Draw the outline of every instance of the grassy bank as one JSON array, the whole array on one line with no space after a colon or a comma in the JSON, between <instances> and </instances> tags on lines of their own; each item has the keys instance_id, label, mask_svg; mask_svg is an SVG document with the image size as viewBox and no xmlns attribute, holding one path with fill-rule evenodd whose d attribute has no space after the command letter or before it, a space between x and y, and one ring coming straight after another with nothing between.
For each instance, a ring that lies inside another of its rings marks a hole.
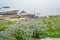
<instances>
[{"instance_id":1,"label":"grassy bank","mask_svg":"<svg viewBox=\"0 0 60 40\"><path fill-rule=\"evenodd\" d=\"M60 38L60 16L50 16L49 18L43 17L34 19L30 19L20 20L20 26L16 26L18 27L13 31L12 32L11 36L13 37L12 40L14 37L14 40L31 40L44 38L48 37L53 38ZM11 39L9 38L11 37L7 38L5 36L6 40ZM9 21L8 23L7 21L7 25L10 25ZM13 21L12 24L14 23ZM22 22L22 23L21 24L21 22ZM5 25L6 25L6 24L5 23ZM3 27L4 27L4 26L3 25ZM27 31L27 29L28 29L28 30Z\"/></svg>"},{"instance_id":2,"label":"grassy bank","mask_svg":"<svg viewBox=\"0 0 60 40\"><path fill-rule=\"evenodd\" d=\"M16 21L12 21L4 20L0 20L0 31L1 31L9 27L15 23L16 23Z\"/></svg>"},{"instance_id":3,"label":"grassy bank","mask_svg":"<svg viewBox=\"0 0 60 40\"><path fill-rule=\"evenodd\" d=\"M13 34L16 39L19 40L28 40L26 39L30 40L43 38L49 37L52 38L60 38L60 16L50 16L49 18L43 17L44 18L31 19L24 20L22 21L28 22L32 22L32 24L29 24L29 28L31 29L31 33L29 34L24 32L24 28L22 24L19 29L18 27L14 32ZM33 22L38 22L40 24L38 25L34 24L36 25L34 25ZM28 26L27 24L26 27ZM22 28L21 29L21 27L22 27Z\"/></svg>"}]
</instances>

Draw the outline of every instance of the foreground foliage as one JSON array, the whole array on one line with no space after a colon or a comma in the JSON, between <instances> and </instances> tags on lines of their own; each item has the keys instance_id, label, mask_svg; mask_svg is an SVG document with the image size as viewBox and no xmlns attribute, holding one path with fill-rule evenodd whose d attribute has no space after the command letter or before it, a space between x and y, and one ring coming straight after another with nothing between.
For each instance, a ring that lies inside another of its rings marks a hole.
<instances>
[{"instance_id":1,"label":"foreground foliage","mask_svg":"<svg viewBox=\"0 0 60 40\"><path fill-rule=\"evenodd\" d=\"M22 20L24 23L24 21L27 22L31 22L31 24L26 25L20 24L20 26L16 26L18 27L13 31L12 32L11 36L14 37L11 39L16 38L13 40L31 40L43 38L49 37L52 38L50 37L55 38L60 38L60 16L51 16L48 18L44 17L35 19L30 19ZM38 22L40 24L35 24L32 22ZM29 29L27 32L28 27ZM20 22L21 22L21 21L20 20ZM30 31L30 32L29 33L29 31ZM7 40L8 40L8 39L7 38Z\"/></svg>"},{"instance_id":2,"label":"foreground foliage","mask_svg":"<svg viewBox=\"0 0 60 40\"><path fill-rule=\"evenodd\" d=\"M1 31L9 27L15 23L17 22L15 21L10 21L4 20L0 20L0 31Z\"/></svg>"},{"instance_id":3,"label":"foreground foliage","mask_svg":"<svg viewBox=\"0 0 60 40\"><path fill-rule=\"evenodd\" d=\"M20 25L20 28L16 29L13 34L16 39L19 40L27 40L28 37L28 40L37 39L43 38L47 37L58 38L60 37L60 16L52 16L49 18L39 18L32 21L32 22L35 21L36 21L40 24L38 26L31 24L29 25L31 30L31 32L28 36L27 34L29 34L24 32L24 27L22 25L22 30ZM24 20L28 22L30 21L31 23L31 20ZM27 36L26 37L26 35L27 35Z\"/></svg>"}]
</instances>

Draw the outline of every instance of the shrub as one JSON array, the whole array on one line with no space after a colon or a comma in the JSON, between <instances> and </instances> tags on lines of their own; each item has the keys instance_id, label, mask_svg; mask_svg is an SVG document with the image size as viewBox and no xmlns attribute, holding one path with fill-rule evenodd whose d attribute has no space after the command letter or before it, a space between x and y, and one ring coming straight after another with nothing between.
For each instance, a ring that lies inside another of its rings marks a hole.
<instances>
[{"instance_id":1,"label":"shrub","mask_svg":"<svg viewBox=\"0 0 60 40\"><path fill-rule=\"evenodd\" d=\"M33 39L29 33L24 32L24 31L23 27L19 27L14 31L12 33L13 37L14 37L18 40L33 40Z\"/></svg>"},{"instance_id":2,"label":"shrub","mask_svg":"<svg viewBox=\"0 0 60 40\"><path fill-rule=\"evenodd\" d=\"M18 40L23 40L24 38L24 32L22 28L17 28L15 31L14 30L12 35Z\"/></svg>"}]
</instances>

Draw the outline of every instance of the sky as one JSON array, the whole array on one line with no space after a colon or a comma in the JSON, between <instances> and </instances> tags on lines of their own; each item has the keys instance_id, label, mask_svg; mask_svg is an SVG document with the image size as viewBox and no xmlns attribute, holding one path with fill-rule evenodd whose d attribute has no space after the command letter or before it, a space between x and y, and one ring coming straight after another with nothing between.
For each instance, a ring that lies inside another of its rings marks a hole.
<instances>
[{"instance_id":1,"label":"sky","mask_svg":"<svg viewBox=\"0 0 60 40\"><path fill-rule=\"evenodd\" d=\"M4 6L9 6L11 8L7 9L0 9L0 11L9 10L14 10L18 9L21 10L19 11L24 10L28 12L37 12L35 13L40 12L42 16L43 15L60 15L60 0L0 0L0 8Z\"/></svg>"}]
</instances>

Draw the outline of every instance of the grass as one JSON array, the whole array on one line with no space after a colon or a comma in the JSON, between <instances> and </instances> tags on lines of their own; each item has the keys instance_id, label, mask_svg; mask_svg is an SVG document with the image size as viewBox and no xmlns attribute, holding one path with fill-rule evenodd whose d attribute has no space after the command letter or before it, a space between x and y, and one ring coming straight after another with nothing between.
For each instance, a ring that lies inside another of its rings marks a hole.
<instances>
[{"instance_id":1,"label":"grass","mask_svg":"<svg viewBox=\"0 0 60 40\"><path fill-rule=\"evenodd\" d=\"M15 31L12 32L12 36L16 38L16 40L34 40L31 36L31 34L27 33L24 32L24 29L21 25L20 28L18 26L15 30Z\"/></svg>"},{"instance_id":2,"label":"grass","mask_svg":"<svg viewBox=\"0 0 60 40\"><path fill-rule=\"evenodd\" d=\"M33 22L33 21L37 21L41 25L36 26L32 24L29 24L30 28L32 31L31 31L32 33L30 33L28 36L26 32L25 35L24 34L20 34L22 32L17 29L16 29L14 33L16 33L15 36L18 34L19 36L16 37L19 38L22 37L22 39L25 38L25 37L28 38L29 37L29 39L28 40L30 40L30 38L32 38L31 40L34 39L46 38L46 37L50 37L50 38L60 38L60 16L50 16L49 18L37 18L37 19L30 19L31 20L27 19L27 20L22 20L27 22ZM21 40L21 39L17 39L17 40ZM24 35L23 37L22 37L22 35ZM26 34L27 36L25 36ZM21 28L24 29L24 28ZM17 30L17 32L16 31ZM24 30L23 31L24 32ZM33 34L31 35L31 34ZM19 36L21 36L19 37ZM22 26L23 27L23 26ZM30 36L29 35L30 35Z\"/></svg>"},{"instance_id":3,"label":"grass","mask_svg":"<svg viewBox=\"0 0 60 40\"><path fill-rule=\"evenodd\" d=\"M21 25L18 27L17 25L17 28L12 32L12 36L17 40L31 40L44 38L48 37L53 38L60 38L60 16L51 16L48 18L44 17L42 18L32 19L20 20L21 23L21 21L24 22L22 21L28 22L32 22L32 24L27 25L25 26L26 25ZM28 25L31 30L31 32L30 33L26 32L25 33L24 26L26 29ZM6 24L2 21L0 22L4 23L5 27L7 25L14 24L14 22L9 23L11 22L7 22L7 24ZM38 26L33 24L33 22L38 22L40 24ZM1 25L2 25L2 24L1 23ZM4 26L3 27L4 29Z\"/></svg>"},{"instance_id":4,"label":"grass","mask_svg":"<svg viewBox=\"0 0 60 40\"><path fill-rule=\"evenodd\" d=\"M16 21L12 21L4 20L0 20L0 31L1 31L9 27L15 23L16 23Z\"/></svg>"}]
</instances>

